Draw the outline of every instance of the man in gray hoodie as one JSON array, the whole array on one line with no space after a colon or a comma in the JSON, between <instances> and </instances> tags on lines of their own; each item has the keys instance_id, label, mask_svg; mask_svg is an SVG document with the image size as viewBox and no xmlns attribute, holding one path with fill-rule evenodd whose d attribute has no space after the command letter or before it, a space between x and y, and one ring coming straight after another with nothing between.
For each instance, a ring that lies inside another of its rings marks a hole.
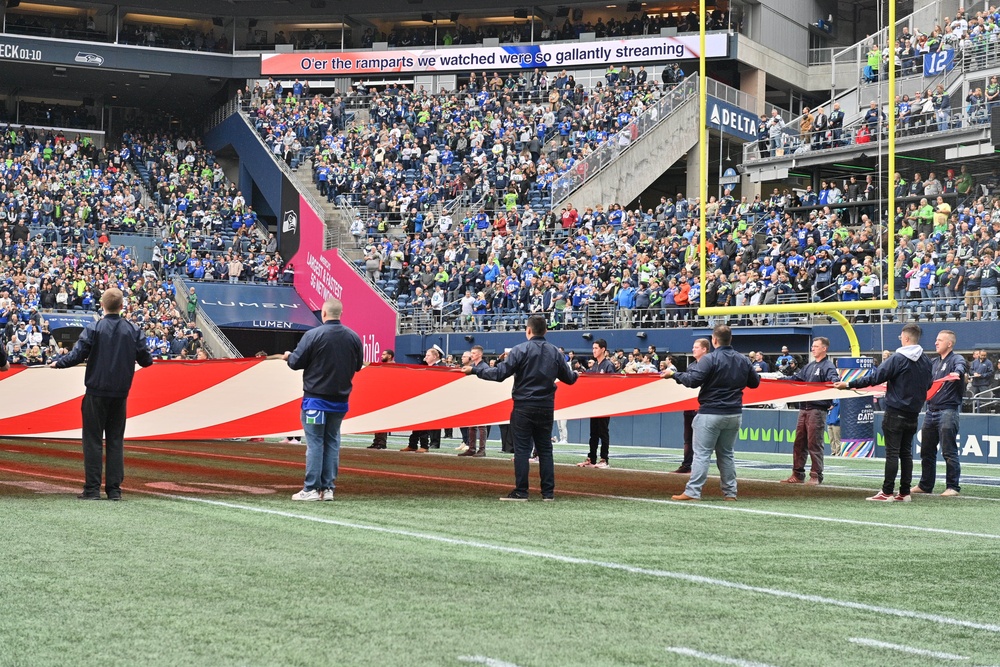
<instances>
[{"instance_id":1,"label":"man in gray hoodie","mask_svg":"<svg viewBox=\"0 0 1000 667\"><path fill-rule=\"evenodd\" d=\"M847 382L835 382L834 387L841 389L874 386L886 383L885 408L882 424L885 446L885 472L882 490L866 500L888 502L907 502L911 500L910 494L913 464L913 438L917 430L918 416L923 407L932 384L932 365L919 343L922 332L918 325L911 323L904 326L900 335L901 347L870 374ZM899 494L894 495L896 472L900 473Z\"/></svg>"}]
</instances>

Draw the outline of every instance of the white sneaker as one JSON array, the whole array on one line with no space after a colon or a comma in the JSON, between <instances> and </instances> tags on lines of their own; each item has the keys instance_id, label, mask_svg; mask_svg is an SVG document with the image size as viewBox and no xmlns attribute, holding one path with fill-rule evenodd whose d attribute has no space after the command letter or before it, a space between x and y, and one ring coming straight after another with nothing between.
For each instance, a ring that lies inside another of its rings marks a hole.
<instances>
[{"instance_id":1,"label":"white sneaker","mask_svg":"<svg viewBox=\"0 0 1000 667\"><path fill-rule=\"evenodd\" d=\"M326 489L321 492L321 499L324 501L333 501L334 499L335 489Z\"/></svg>"},{"instance_id":2,"label":"white sneaker","mask_svg":"<svg viewBox=\"0 0 1000 667\"><path fill-rule=\"evenodd\" d=\"M568 440L564 439L560 439L562 440L558 440L555 444L558 444L563 445L568 444Z\"/></svg>"},{"instance_id":3,"label":"white sneaker","mask_svg":"<svg viewBox=\"0 0 1000 667\"><path fill-rule=\"evenodd\" d=\"M468 445L464 444L462 444L457 447L453 448L460 453L466 451L469 449Z\"/></svg>"},{"instance_id":4,"label":"white sneaker","mask_svg":"<svg viewBox=\"0 0 1000 667\"><path fill-rule=\"evenodd\" d=\"M315 490L307 490L303 489L292 496L292 500L299 501L318 501L322 500L321 494Z\"/></svg>"},{"instance_id":5,"label":"white sneaker","mask_svg":"<svg viewBox=\"0 0 1000 667\"><path fill-rule=\"evenodd\" d=\"M287 437L281 441L281 444L301 444L301 439L297 437Z\"/></svg>"}]
</instances>

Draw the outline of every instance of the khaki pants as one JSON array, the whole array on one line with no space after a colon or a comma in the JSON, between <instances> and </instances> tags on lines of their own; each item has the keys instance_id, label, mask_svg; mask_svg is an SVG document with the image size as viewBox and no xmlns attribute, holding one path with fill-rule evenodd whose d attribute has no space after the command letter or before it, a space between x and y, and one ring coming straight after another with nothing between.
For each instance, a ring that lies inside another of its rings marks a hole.
<instances>
[{"instance_id":1,"label":"khaki pants","mask_svg":"<svg viewBox=\"0 0 1000 667\"><path fill-rule=\"evenodd\" d=\"M840 432L841 428L840 425L835 425L831 424L826 426L830 442L831 451L831 455L836 456L840 456L842 447Z\"/></svg>"}]
</instances>

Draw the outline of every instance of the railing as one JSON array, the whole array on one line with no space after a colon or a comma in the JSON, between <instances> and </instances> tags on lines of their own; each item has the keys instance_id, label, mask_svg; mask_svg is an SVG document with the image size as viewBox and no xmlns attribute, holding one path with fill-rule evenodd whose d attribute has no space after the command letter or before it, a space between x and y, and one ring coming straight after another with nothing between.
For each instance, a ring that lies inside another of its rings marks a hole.
<instances>
[{"instance_id":1,"label":"railing","mask_svg":"<svg viewBox=\"0 0 1000 667\"><path fill-rule=\"evenodd\" d=\"M977 73L995 69L1000 70L1000 43L984 43L978 48L974 47L965 53L956 52L956 61L953 69L931 78L921 78L920 90L926 90L941 85L949 95L950 106L936 111L932 114L924 114L921 109L914 108L910 115L910 120L904 123L897 122L897 139L910 139L927 134L987 126L990 118L988 105L983 101L974 106L964 101L970 89L980 82L969 80ZM877 131L873 123L868 129L876 131L869 135L869 141L859 141L858 130L867 123L861 118L845 125L838 138L819 143L823 150L856 147L860 145L874 144L881 138L885 138L886 124L879 121ZM801 115L785 125L782 134L781 149L784 156L789 155L806 142L806 138L800 137L797 125L801 119ZM775 148L769 138L768 149L762 152L757 142L747 142L744 146L743 164L781 157L775 154ZM981 88L985 87L987 77L983 76ZM816 150L816 144L812 144L809 151ZM884 108L880 106L881 113L887 113Z\"/></svg>"},{"instance_id":2,"label":"railing","mask_svg":"<svg viewBox=\"0 0 1000 667\"><path fill-rule=\"evenodd\" d=\"M880 50L885 47L888 34L888 27L884 27L876 33L860 41L855 44L833 53L831 58L832 70L832 80L836 81L837 68L849 67L859 71L866 59L869 48L872 44L876 44ZM905 26L913 34L917 28L924 32L929 33L938 20L938 2L933 2L917 10L910 15L896 21L896 32L898 38Z\"/></svg>"},{"instance_id":3,"label":"railing","mask_svg":"<svg viewBox=\"0 0 1000 667\"><path fill-rule=\"evenodd\" d=\"M264 150L287 178L293 182L297 180L291 169L284 161L277 158L263 140L263 139L251 123L247 115L243 113L238 113L238 117L246 124L247 128L260 144ZM304 188L299 191L318 216L325 221L324 210L322 203L317 198L315 192L312 192L310 188ZM267 238L268 230L258 220L257 229L263 234L263 238ZM336 232L335 240L339 241L339 232ZM239 109L238 102L235 109ZM280 224L280 213L279 215L279 226Z\"/></svg>"},{"instance_id":4,"label":"railing","mask_svg":"<svg viewBox=\"0 0 1000 667\"><path fill-rule=\"evenodd\" d=\"M696 315L698 305L672 306L644 309L635 308L626 310L609 301L595 301L578 310L568 310L558 313L551 310L542 312L552 329L605 329L609 330L674 328L687 325L706 326L711 321L725 320L740 326L749 326L802 324L808 326L828 323L829 315L809 312L809 305L818 301L815 294L793 293L775 295L776 302L784 305L802 304L803 312L760 315L736 315L710 318ZM400 309L399 333L430 333L444 331L521 331L530 312L508 309L470 317L461 315L455 301L444 306L442 317L437 317L429 307L424 309L408 306ZM967 315L963 296L920 299L900 299L895 310L863 311L866 301L841 302L841 312L854 322L929 322L966 321Z\"/></svg>"},{"instance_id":5,"label":"railing","mask_svg":"<svg viewBox=\"0 0 1000 667\"><path fill-rule=\"evenodd\" d=\"M239 112L241 108L241 97L238 95L230 99L225 103L214 111L205 121L204 130L206 132L216 127L232 115Z\"/></svg>"},{"instance_id":6,"label":"railing","mask_svg":"<svg viewBox=\"0 0 1000 667\"><path fill-rule=\"evenodd\" d=\"M825 48L813 48L809 50L809 57L808 62L809 66L831 64L833 61L834 53L838 51L838 49L827 47Z\"/></svg>"},{"instance_id":7,"label":"railing","mask_svg":"<svg viewBox=\"0 0 1000 667\"><path fill-rule=\"evenodd\" d=\"M370 281L365 271L353 261L347 258L341 257L342 260L347 264L352 267L357 274L368 283L375 293L379 295L384 301L395 309L397 308L397 302L387 295L385 291L375 284ZM338 254L340 251L338 248Z\"/></svg>"},{"instance_id":8,"label":"railing","mask_svg":"<svg viewBox=\"0 0 1000 667\"><path fill-rule=\"evenodd\" d=\"M199 306L196 312L196 322L202 333L207 351L211 352L214 358L239 358L243 356L221 331L203 309ZM175 290L175 297L178 308L182 314L186 314L186 303L182 305L180 301L181 296L187 294L186 286L181 276L175 276L173 282Z\"/></svg>"},{"instance_id":9,"label":"railing","mask_svg":"<svg viewBox=\"0 0 1000 667\"><path fill-rule=\"evenodd\" d=\"M566 200L570 194L599 173L625 151L685 103L696 96L698 91L698 75L694 74L672 88L653 105L619 132L610 137L589 155L554 180L551 187L551 209Z\"/></svg>"},{"instance_id":10,"label":"railing","mask_svg":"<svg viewBox=\"0 0 1000 667\"><path fill-rule=\"evenodd\" d=\"M741 108L755 112L757 107L757 98L745 92L729 86L714 79L708 78L705 83L706 87L706 94L717 98L723 101Z\"/></svg>"}]
</instances>

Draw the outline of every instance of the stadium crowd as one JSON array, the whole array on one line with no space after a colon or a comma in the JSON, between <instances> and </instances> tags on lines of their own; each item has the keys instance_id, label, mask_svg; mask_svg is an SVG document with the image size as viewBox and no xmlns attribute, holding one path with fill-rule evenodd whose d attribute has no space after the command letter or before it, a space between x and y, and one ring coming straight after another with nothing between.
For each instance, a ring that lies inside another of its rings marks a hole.
<instances>
[{"instance_id":1,"label":"stadium crowd","mask_svg":"<svg viewBox=\"0 0 1000 667\"><path fill-rule=\"evenodd\" d=\"M175 137L125 134L121 150L97 149L89 139L3 126L0 130L0 147L5 157L0 163L0 320L8 353L17 362L43 363L60 352L46 322L47 311L97 311L100 294L109 287L120 287L128 297L125 315L147 331L147 344L158 357L190 357L202 349L200 333L175 302L173 276L179 273L194 279L280 280L284 268L273 238L265 240L255 227L256 220L236 189L222 175L207 151L192 141ZM151 261L143 262L126 242L130 235L157 238ZM159 186L148 196L130 166L138 159ZM111 235L124 235L112 244Z\"/></svg>"},{"instance_id":2,"label":"stadium crowd","mask_svg":"<svg viewBox=\"0 0 1000 667\"><path fill-rule=\"evenodd\" d=\"M414 233L434 227L433 214L455 209L457 197L487 211L502 208L516 227L527 206L537 214L549 204L552 183L575 168L602 143L613 137L620 142L632 140L625 129L685 75L677 65L666 68L663 87L650 79L646 68L609 67L604 80L588 91L569 74L539 71L503 75L471 72L468 83L453 92L434 93L392 85L382 91L357 90L349 95L312 96L306 85L295 80L287 91L274 81L256 85L244 99L253 123L274 154L294 168L308 159L318 191L330 201L370 211L368 224L383 229L403 223ZM367 120L348 110L363 105Z\"/></svg>"},{"instance_id":3,"label":"stadium crowd","mask_svg":"<svg viewBox=\"0 0 1000 667\"><path fill-rule=\"evenodd\" d=\"M709 237L708 277L701 279L697 257L699 203L680 194L646 210L625 210L617 204L576 209L572 204L510 225L509 215L480 212L455 222L443 215L432 229L397 237L376 232L368 234L364 267L369 278L397 297L404 310L424 318L422 328L489 328L513 314L547 313L553 327L594 327L593 313L614 314L603 326L685 326L696 320L695 311L704 288L708 306L732 306L790 302L840 301L846 304L895 296L901 303L899 314L916 319L997 319L1000 227L1000 176L989 177L963 197L954 189L959 177L949 175L943 184L930 174L931 189L940 188L943 193L934 198L918 173L911 183L900 177L895 187L900 198L924 189L913 204L901 207L894 220L897 238L896 274L888 276L884 236L876 222L877 192L870 207L856 205L851 213L845 192L859 187L855 178L845 184L825 183L819 193L774 193L765 200L737 201L729 195L708 201ZM764 323L762 316L740 317L739 323ZM945 199L961 202L953 211ZM859 310L859 321L869 317Z\"/></svg>"},{"instance_id":4,"label":"stadium crowd","mask_svg":"<svg viewBox=\"0 0 1000 667\"><path fill-rule=\"evenodd\" d=\"M895 276L887 276L885 214L879 203L885 187L871 177L824 182L818 192L775 191L764 198L711 197L705 208L710 223L708 277L700 277L697 256L698 199L664 197L655 208L628 210L617 203L551 209L538 192L631 118L629 103L661 92L637 71L610 68L607 81L588 93L560 74L473 75L458 92L436 94L392 86L367 98L369 121L353 121L347 112L353 96L315 97L298 81L287 92L271 81L248 94L250 114L265 141L292 166L310 156L319 192L362 211L350 230L366 253L363 265L367 275L421 321L420 328L489 326L511 314L548 313L552 327L593 326L591 312L612 313L610 325L649 327L691 323L703 288L709 305L732 306L801 301L864 301L896 296L906 317L997 319L997 245L1000 228L1000 174L975 179L966 166L940 174L898 176L892 186L901 205L894 218L897 247ZM451 199L465 190L474 193L460 218L451 216ZM741 323L764 323L763 317L743 317Z\"/></svg>"}]
</instances>

